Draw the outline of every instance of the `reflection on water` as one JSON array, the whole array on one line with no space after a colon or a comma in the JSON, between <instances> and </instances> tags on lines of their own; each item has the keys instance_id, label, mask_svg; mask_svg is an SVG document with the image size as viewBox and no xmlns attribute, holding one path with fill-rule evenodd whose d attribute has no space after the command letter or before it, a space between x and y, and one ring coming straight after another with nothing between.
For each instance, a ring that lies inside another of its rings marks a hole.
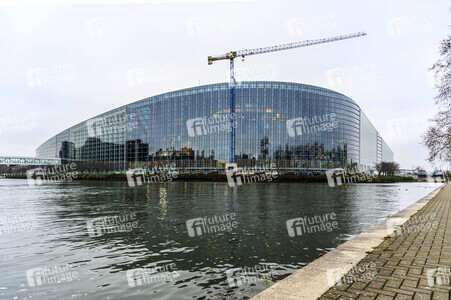
<instances>
[{"instance_id":1,"label":"reflection on water","mask_svg":"<svg viewBox=\"0 0 451 300\"><path fill-rule=\"evenodd\" d=\"M244 185L232 189L225 183L180 182L157 183L131 188L125 182L107 182L85 181L29 187L26 180L0 179L1 206L0 241L0 298L13 299L71 299L75 296L83 296L88 299L118 299L126 297L136 299L243 299L256 294L342 243L411 204L435 189L440 184L426 183L376 184L356 184L345 187L330 188L327 184L300 184L280 183ZM335 213L338 229L289 237L286 221L296 218L319 216ZM237 229L200 234L193 237L188 236L187 220L219 217L236 214ZM226 277L233 268L255 268L272 265L274 272L250 284ZM99 227L100 222L125 222L130 221L134 215L137 227L128 232L102 231L95 228L101 235L93 236L88 234L87 221ZM74 278L38 285L44 273L54 266L67 266L78 275ZM149 283L141 279L143 268L161 276ZM36 286L30 287L27 270L36 269L30 278ZM171 275L168 265L173 267L178 276ZM33 221L32 225L24 224L25 218Z\"/></svg>"}]
</instances>

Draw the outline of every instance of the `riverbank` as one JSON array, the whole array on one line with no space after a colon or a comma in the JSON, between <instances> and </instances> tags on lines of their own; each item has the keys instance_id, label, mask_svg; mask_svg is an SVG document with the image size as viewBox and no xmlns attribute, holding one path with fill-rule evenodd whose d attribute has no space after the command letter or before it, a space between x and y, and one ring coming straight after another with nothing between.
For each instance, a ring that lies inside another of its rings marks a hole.
<instances>
[{"instance_id":1,"label":"riverbank","mask_svg":"<svg viewBox=\"0 0 451 300\"><path fill-rule=\"evenodd\" d=\"M434 281L438 268L447 269L448 275L451 261L451 232L445 230L449 224L447 223L451 216L451 185L447 184L435 190L409 207L390 217L311 263L252 298L253 300L267 299L368 299L414 299L445 299L449 299L449 277L446 285L441 285L439 280Z\"/></svg>"},{"instance_id":2,"label":"riverbank","mask_svg":"<svg viewBox=\"0 0 451 300\"><path fill-rule=\"evenodd\" d=\"M227 176L224 174L199 174L180 174L175 177L171 177L171 181L179 181L183 182L187 181L202 182L227 182ZM323 175L280 175L272 179L272 182L282 182L305 183L313 182L314 183L327 183L327 177L324 173ZM115 181L127 181L127 176L124 174L78 174L77 177L73 177L74 180L92 180ZM409 182L415 182L419 181L411 177L391 176L378 176L376 177L367 177L367 179L361 181L357 180L354 182L369 183L386 183ZM5 178L27 179L27 175L14 175L12 176L6 176ZM248 175L251 176L259 176L257 175ZM266 180L261 182L267 182Z\"/></svg>"}]
</instances>

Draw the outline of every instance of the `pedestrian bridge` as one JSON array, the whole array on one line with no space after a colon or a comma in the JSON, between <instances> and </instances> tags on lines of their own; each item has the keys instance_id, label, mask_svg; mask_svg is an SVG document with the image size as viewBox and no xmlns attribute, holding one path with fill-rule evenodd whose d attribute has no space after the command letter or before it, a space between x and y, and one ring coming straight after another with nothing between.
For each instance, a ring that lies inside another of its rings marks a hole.
<instances>
[{"instance_id":1,"label":"pedestrian bridge","mask_svg":"<svg viewBox=\"0 0 451 300\"><path fill-rule=\"evenodd\" d=\"M61 159L55 158L44 158L24 157L4 156L0 156L0 165L21 165L25 166L40 165L60 165L61 163Z\"/></svg>"}]
</instances>

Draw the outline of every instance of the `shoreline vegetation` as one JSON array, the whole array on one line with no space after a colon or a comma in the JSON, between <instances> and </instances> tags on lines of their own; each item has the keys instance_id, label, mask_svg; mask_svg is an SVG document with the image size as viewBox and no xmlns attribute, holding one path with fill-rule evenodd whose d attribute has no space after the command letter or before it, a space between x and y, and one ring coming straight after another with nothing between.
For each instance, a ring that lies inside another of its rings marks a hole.
<instances>
[{"instance_id":1,"label":"shoreline vegetation","mask_svg":"<svg viewBox=\"0 0 451 300\"><path fill-rule=\"evenodd\" d=\"M277 178L273 178L271 182L281 182L304 183L327 183L327 177L324 173L320 175L278 175ZM227 176L224 174L202 174L180 174L175 178L171 178L171 181L184 182L192 181L196 182L227 182ZM411 177L405 177L392 175L386 176L369 177L370 181L366 180L358 180L350 183L386 183L407 182L417 182L422 181ZM88 180L111 181L127 181L127 177L126 174L77 174L77 177L73 180ZM4 177L4 178L27 179L27 177L24 173L23 175L13 175ZM343 185L347 184L350 182L344 182ZM250 177L255 175L246 175ZM165 182L163 179L161 182Z\"/></svg>"}]
</instances>

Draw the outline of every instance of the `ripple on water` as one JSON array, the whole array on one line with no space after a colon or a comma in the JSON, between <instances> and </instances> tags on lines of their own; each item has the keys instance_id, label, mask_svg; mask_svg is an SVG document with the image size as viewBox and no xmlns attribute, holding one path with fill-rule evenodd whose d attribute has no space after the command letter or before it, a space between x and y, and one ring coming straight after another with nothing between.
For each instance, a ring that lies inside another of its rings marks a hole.
<instances>
[{"instance_id":1,"label":"ripple on water","mask_svg":"<svg viewBox=\"0 0 451 300\"><path fill-rule=\"evenodd\" d=\"M380 184L357 184L346 187L330 188L325 184L256 184L230 189L226 183L167 183L131 188L124 182L104 182L76 181L66 184L54 184L30 187L26 180L6 179L0 181L1 205L0 218L9 222L0 222L0 268L4 276L0 276L0 298L67 299L82 295L87 299L115 299L122 298L145 299L153 298L160 299L242 299L254 295L294 272L325 253L423 197L440 185L421 183ZM288 235L286 222L290 219L333 213L337 216L338 229L292 237ZM202 217L224 216L235 212L238 225L235 230L191 237L187 234L186 220ZM93 236L88 235L88 221L100 217L131 214L136 214L137 227L129 232L119 232ZM28 285L26 271L30 269L66 265L71 266L78 277L71 281L32 287ZM178 277L137 286L130 286L126 271L174 263ZM272 263L274 274L266 279L231 287L227 272L235 268L250 268ZM16 226L11 216L32 218L28 231Z\"/></svg>"}]
</instances>

